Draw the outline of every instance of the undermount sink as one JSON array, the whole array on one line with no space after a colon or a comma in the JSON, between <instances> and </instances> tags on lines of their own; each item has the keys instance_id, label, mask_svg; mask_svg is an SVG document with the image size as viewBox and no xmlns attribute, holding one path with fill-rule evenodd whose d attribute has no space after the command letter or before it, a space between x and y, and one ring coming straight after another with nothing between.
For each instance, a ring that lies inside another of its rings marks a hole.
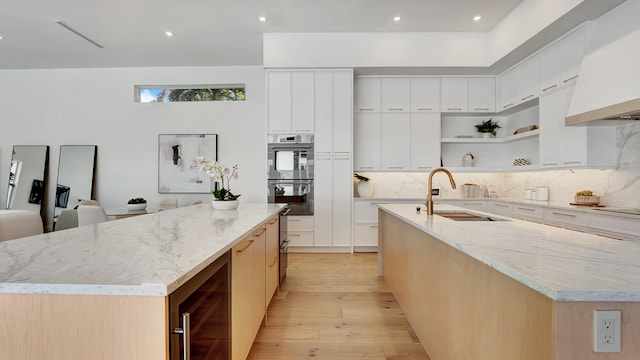
<instances>
[{"instance_id":1,"label":"undermount sink","mask_svg":"<svg viewBox=\"0 0 640 360\"><path fill-rule=\"evenodd\" d=\"M434 211L434 215L436 215L457 221L504 221L504 219L497 218L493 218L488 216L476 214L468 212L458 211Z\"/></svg>"}]
</instances>

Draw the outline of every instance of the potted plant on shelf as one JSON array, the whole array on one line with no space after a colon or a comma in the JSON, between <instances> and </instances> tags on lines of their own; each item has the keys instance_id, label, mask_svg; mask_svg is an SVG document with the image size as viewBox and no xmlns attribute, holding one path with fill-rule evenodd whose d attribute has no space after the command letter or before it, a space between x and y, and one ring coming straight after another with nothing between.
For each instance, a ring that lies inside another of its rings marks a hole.
<instances>
[{"instance_id":1,"label":"potted plant on shelf","mask_svg":"<svg viewBox=\"0 0 640 360\"><path fill-rule=\"evenodd\" d=\"M220 188L216 187L212 192L215 199L211 201L214 209L227 210L236 209L240 201L236 200L242 195L232 193L230 189L230 182L232 178L238 178L238 166L237 164L230 168L214 160L209 160L202 157L196 157L196 161L189 166L190 169L197 168L198 170L206 173L218 183L220 184Z\"/></svg>"},{"instance_id":2,"label":"potted plant on shelf","mask_svg":"<svg viewBox=\"0 0 640 360\"><path fill-rule=\"evenodd\" d=\"M133 198L128 200L127 207L130 210L142 210L146 209L147 205L147 201L143 198L139 197L137 198Z\"/></svg>"},{"instance_id":3,"label":"potted plant on shelf","mask_svg":"<svg viewBox=\"0 0 640 360\"><path fill-rule=\"evenodd\" d=\"M374 188L373 187L373 183L368 177L360 175L361 174L354 173L354 176L358 181L356 185L357 192L360 198L361 197L367 197L367 198L372 196Z\"/></svg>"},{"instance_id":4,"label":"potted plant on shelf","mask_svg":"<svg viewBox=\"0 0 640 360\"><path fill-rule=\"evenodd\" d=\"M483 121L479 124L474 125L479 133L481 133L483 137L487 138L491 135L496 136L496 129L502 128L501 127L497 122L493 122L491 117L490 119Z\"/></svg>"}]
</instances>

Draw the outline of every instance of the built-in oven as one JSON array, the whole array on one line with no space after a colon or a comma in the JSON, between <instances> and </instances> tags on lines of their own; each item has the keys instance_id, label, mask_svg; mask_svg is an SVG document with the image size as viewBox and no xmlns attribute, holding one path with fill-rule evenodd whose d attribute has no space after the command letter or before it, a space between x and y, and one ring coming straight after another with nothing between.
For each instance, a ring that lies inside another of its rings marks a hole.
<instances>
[{"instance_id":1,"label":"built-in oven","mask_svg":"<svg viewBox=\"0 0 640 360\"><path fill-rule=\"evenodd\" d=\"M313 206L314 152L313 135L269 135L268 142L268 203L287 203L291 210L290 215L313 215Z\"/></svg>"}]
</instances>

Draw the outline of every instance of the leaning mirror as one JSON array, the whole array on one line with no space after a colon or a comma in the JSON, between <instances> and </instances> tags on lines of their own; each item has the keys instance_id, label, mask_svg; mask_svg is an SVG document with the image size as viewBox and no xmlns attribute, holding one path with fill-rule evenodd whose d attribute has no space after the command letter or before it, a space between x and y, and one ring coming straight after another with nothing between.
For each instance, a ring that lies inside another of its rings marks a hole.
<instances>
[{"instance_id":1,"label":"leaning mirror","mask_svg":"<svg viewBox=\"0 0 640 360\"><path fill-rule=\"evenodd\" d=\"M57 217L63 210L75 208L81 200L86 200L93 199L94 191L94 177L97 146L93 145L61 145L60 151L55 201L54 222Z\"/></svg>"},{"instance_id":2,"label":"leaning mirror","mask_svg":"<svg viewBox=\"0 0 640 360\"><path fill-rule=\"evenodd\" d=\"M31 146L15 145L13 149L9 175L9 181L7 194L6 209L12 209L29 210L39 212L42 216L48 168L49 146Z\"/></svg>"}]
</instances>

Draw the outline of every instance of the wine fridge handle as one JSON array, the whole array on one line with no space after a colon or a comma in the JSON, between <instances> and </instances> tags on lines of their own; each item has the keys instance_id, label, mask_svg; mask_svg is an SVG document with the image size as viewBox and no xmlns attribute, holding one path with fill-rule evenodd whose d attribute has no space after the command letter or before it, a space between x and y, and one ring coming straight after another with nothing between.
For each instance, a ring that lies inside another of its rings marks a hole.
<instances>
[{"instance_id":1,"label":"wine fridge handle","mask_svg":"<svg viewBox=\"0 0 640 360\"><path fill-rule=\"evenodd\" d=\"M172 331L174 335L175 334L179 334L182 336L184 345L182 351L183 349L183 353L182 360L190 360L190 313L186 312L182 314L182 328L176 328Z\"/></svg>"}]
</instances>

